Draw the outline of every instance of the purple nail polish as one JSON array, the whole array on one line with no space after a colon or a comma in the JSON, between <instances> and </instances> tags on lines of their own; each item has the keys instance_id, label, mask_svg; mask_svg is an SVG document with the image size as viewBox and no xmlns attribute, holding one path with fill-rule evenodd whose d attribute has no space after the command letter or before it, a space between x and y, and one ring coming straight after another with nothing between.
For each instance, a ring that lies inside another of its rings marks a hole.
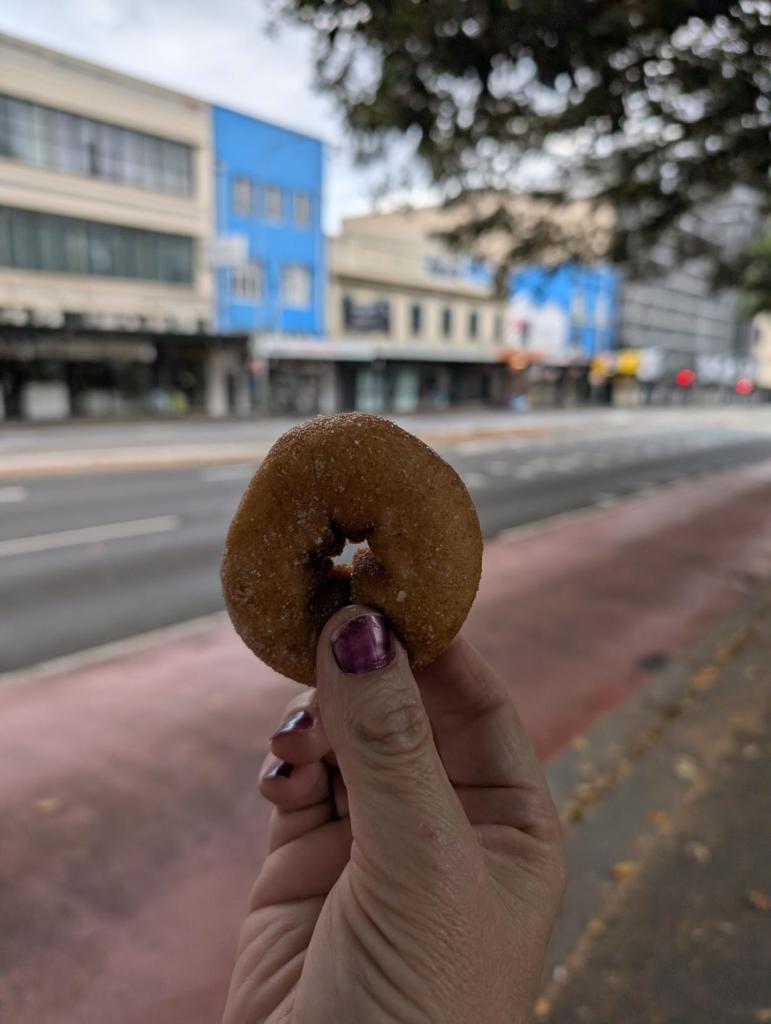
<instances>
[{"instance_id":1,"label":"purple nail polish","mask_svg":"<svg viewBox=\"0 0 771 1024\"><path fill-rule=\"evenodd\" d=\"M346 673L361 674L381 670L391 663L395 653L391 637L383 617L377 614L369 613L350 620L333 635L331 642L334 655L339 667Z\"/></svg>"},{"instance_id":2,"label":"purple nail polish","mask_svg":"<svg viewBox=\"0 0 771 1024\"><path fill-rule=\"evenodd\" d=\"M264 774L264 779L288 778L292 775L293 768L292 764L282 760L277 760L275 764L270 767Z\"/></svg>"},{"instance_id":3,"label":"purple nail polish","mask_svg":"<svg viewBox=\"0 0 771 1024\"><path fill-rule=\"evenodd\" d=\"M306 709L300 709L287 718L272 735L270 739L280 736L311 729L314 723L313 716Z\"/></svg>"}]
</instances>

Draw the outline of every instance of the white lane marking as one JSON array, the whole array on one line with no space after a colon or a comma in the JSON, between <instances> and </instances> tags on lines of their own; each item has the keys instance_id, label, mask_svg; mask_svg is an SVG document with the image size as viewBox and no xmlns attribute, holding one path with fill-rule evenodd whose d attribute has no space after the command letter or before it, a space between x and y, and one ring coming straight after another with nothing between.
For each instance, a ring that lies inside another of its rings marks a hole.
<instances>
[{"instance_id":1,"label":"white lane marking","mask_svg":"<svg viewBox=\"0 0 771 1024\"><path fill-rule=\"evenodd\" d=\"M467 472L461 473L461 477L468 488L482 488L489 485L489 480L484 474L476 472Z\"/></svg>"},{"instance_id":2,"label":"white lane marking","mask_svg":"<svg viewBox=\"0 0 771 1024\"><path fill-rule=\"evenodd\" d=\"M557 472L568 472L576 469L584 463L583 457L571 455L559 458L554 459L552 463L552 468Z\"/></svg>"},{"instance_id":3,"label":"white lane marking","mask_svg":"<svg viewBox=\"0 0 771 1024\"><path fill-rule=\"evenodd\" d=\"M6 557L73 546L148 535L177 529L180 523L180 518L174 514L156 517L37 535L10 540L0 541L0 557Z\"/></svg>"},{"instance_id":4,"label":"white lane marking","mask_svg":"<svg viewBox=\"0 0 771 1024\"><path fill-rule=\"evenodd\" d=\"M205 482L217 482L242 479L246 479L254 473L254 467L246 464L236 464L234 465L217 465L204 468L201 473L201 479Z\"/></svg>"},{"instance_id":5,"label":"white lane marking","mask_svg":"<svg viewBox=\"0 0 771 1024\"><path fill-rule=\"evenodd\" d=\"M618 503L621 499L618 495L608 492L598 492L593 499L595 506L601 508L608 508Z\"/></svg>"},{"instance_id":6,"label":"white lane marking","mask_svg":"<svg viewBox=\"0 0 771 1024\"><path fill-rule=\"evenodd\" d=\"M0 488L0 503L6 503L19 502L25 500L28 494L27 489L21 486L12 486Z\"/></svg>"},{"instance_id":7,"label":"white lane marking","mask_svg":"<svg viewBox=\"0 0 771 1024\"><path fill-rule=\"evenodd\" d=\"M491 449L491 439L475 440L460 442L453 446L455 451L460 454L474 454Z\"/></svg>"}]
</instances>

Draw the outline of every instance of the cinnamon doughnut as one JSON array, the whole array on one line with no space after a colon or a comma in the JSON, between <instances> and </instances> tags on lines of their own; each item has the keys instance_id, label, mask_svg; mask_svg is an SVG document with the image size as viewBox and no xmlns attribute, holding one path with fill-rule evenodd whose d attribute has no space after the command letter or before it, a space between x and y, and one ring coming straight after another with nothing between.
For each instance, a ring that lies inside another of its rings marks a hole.
<instances>
[{"instance_id":1,"label":"cinnamon doughnut","mask_svg":"<svg viewBox=\"0 0 771 1024\"><path fill-rule=\"evenodd\" d=\"M305 684L314 685L316 644L324 623L337 610L350 603L362 603L382 612L404 645L414 669L428 665L448 646L467 616L477 590L481 571L482 540L477 515L467 490L456 472L428 446L390 421L370 414L351 413L315 418L279 437L250 482L229 528L222 561L221 575L226 605L236 630L250 649L275 670ZM351 566L335 566L332 558L343 551L346 541L367 542L369 550L357 551Z\"/></svg>"}]
</instances>

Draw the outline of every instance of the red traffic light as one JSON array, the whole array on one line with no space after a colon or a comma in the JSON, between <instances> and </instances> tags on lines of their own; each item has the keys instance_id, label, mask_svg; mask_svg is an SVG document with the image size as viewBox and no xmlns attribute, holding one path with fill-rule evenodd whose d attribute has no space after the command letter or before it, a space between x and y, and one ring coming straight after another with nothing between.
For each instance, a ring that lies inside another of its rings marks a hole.
<instances>
[{"instance_id":1,"label":"red traffic light","mask_svg":"<svg viewBox=\"0 0 771 1024\"><path fill-rule=\"evenodd\" d=\"M754 389L754 383L747 377L738 379L735 386L736 394L743 395L749 395Z\"/></svg>"},{"instance_id":2,"label":"red traffic light","mask_svg":"<svg viewBox=\"0 0 771 1024\"><path fill-rule=\"evenodd\" d=\"M675 376L675 382L677 386L685 388L692 386L696 379L696 374L691 368L685 368L677 372Z\"/></svg>"}]
</instances>

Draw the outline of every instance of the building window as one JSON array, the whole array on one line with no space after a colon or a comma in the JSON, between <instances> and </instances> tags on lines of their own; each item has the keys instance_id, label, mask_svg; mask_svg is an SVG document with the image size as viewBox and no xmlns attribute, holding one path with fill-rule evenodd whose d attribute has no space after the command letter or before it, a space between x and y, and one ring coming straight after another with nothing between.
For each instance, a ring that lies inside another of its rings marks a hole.
<instances>
[{"instance_id":1,"label":"building window","mask_svg":"<svg viewBox=\"0 0 771 1024\"><path fill-rule=\"evenodd\" d=\"M293 217L295 225L302 228L306 228L310 226L311 220L311 199L309 193L302 191L294 192L293 199Z\"/></svg>"},{"instance_id":2,"label":"building window","mask_svg":"<svg viewBox=\"0 0 771 1024\"><path fill-rule=\"evenodd\" d=\"M296 308L308 308L311 304L311 290L312 281L310 269L306 266L298 264L287 264L282 271L282 299L285 306Z\"/></svg>"},{"instance_id":3,"label":"building window","mask_svg":"<svg viewBox=\"0 0 771 1024\"><path fill-rule=\"evenodd\" d=\"M410 312L410 318L411 332L413 336L417 336L421 334L422 328L422 307L418 304L412 304Z\"/></svg>"},{"instance_id":4,"label":"building window","mask_svg":"<svg viewBox=\"0 0 771 1024\"><path fill-rule=\"evenodd\" d=\"M249 302L253 303L260 300L263 296L264 284L264 276L263 265L258 262L252 262L230 269L230 286L231 296L234 301Z\"/></svg>"},{"instance_id":5,"label":"building window","mask_svg":"<svg viewBox=\"0 0 771 1024\"><path fill-rule=\"evenodd\" d=\"M494 315L493 328L493 337L495 343L501 343L503 339L503 318L502 314L498 313Z\"/></svg>"},{"instance_id":6,"label":"building window","mask_svg":"<svg viewBox=\"0 0 771 1024\"><path fill-rule=\"evenodd\" d=\"M610 315L609 302L606 295L600 294L597 298L594 311L594 321L596 328L604 330L609 326Z\"/></svg>"},{"instance_id":7,"label":"building window","mask_svg":"<svg viewBox=\"0 0 771 1024\"><path fill-rule=\"evenodd\" d=\"M441 329L442 335L446 338L451 337L453 328L453 321L452 310L448 307L444 307L441 316Z\"/></svg>"},{"instance_id":8,"label":"building window","mask_svg":"<svg viewBox=\"0 0 771 1024\"><path fill-rule=\"evenodd\" d=\"M236 215L244 217L248 217L252 215L254 211L254 185L251 179L244 177L235 177L233 180L233 208Z\"/></svg>"},{"instance_id":9,"label":"building window","mask_svg":"<svg viewBox=\"0 0 771 1024\"><path fill-rule=\"evenodd\" d=\"M586 304L584 292L576 290L573 294L571 301L571 317L574 324L581 326L585 325L586 321Z\"/></svg>"},{"instance_id":10,"label":"building window","mask_svg":"<svg viewBox=\"0 0 771 1024\"><path fill-rule=\"evenodd\" d=\"M282 221L282 192L280 188L276 186L266 186L264 190L264 216L266 220L276 223Z\"/></svg>"},{"instance_id":11,"label":"building window","mask_svg":"<svg viewBox=\"0 0 771 1024\"><path fill-rule=\"evenodd\" d=\"M193 191L193 148L189 145L33 103L0 95L0 156L10 157L29 165L73 174L84 175L128 185L178 195L191 195Z\"/></svg>"},{"instance_id":12,"label":"building window","mask_svg":"<svg viewBox=\"0 0 771 1024\"><path fill-rule=\"evenodd\" d=\"M178 284L192 284L194 275L193 254L193 238L10 208L0 208L0 265L36 271L152 280Z\"/></svg>"},{"instance_id":13,"label":"building window","mask_svg":"<svg viewBox=\"0 0 771 1024\"><path fill-rule=\"evenodd\" d=\"M477 311L470 311L468 319L468 334L471 339L476 340L478 336L479 326L479 316Z\"/></svg>"}]
</instances>

